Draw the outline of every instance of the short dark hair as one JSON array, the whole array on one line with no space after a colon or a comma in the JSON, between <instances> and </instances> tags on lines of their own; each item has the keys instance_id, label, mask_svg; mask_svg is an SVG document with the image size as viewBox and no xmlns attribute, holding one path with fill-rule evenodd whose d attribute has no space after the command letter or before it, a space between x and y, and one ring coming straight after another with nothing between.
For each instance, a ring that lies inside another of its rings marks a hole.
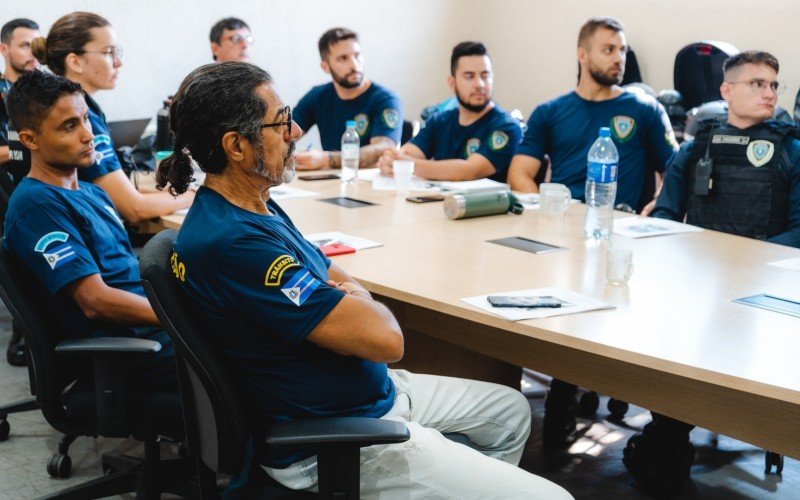
<instances>
[{"instance_id":1,"label":"short dark hair","mask_svg":"<svg viewBox=\"0 0 800 500\"><path fill-rule=\"evenodd\" d=\"M458 64L458 60L462 57L469 56L488 56L487 50L485 46L482 42L472 41L466 41L458 44L453 48L450 61L451 65L451 76L455 76L455 72Z\"/></svg>"},{"instance_id":2,"label":"short dark hair","mask_svg":"<svg viewBox=\"0 0 800 500\"><path fill-rule=\"evenodd\" d=\"M358 35L353 31L342 27L338 27L327 30L321 37L318 42L318 48L321 59L325 59L329 55L331 46L343 40L352 39L358 42Z\"/></svg>"},{"instance_id":3,"label":"short dark hair","mask_svg":"<svg viewBox=\"0 0 800 500\"><path fill-rule=\"evenodd\" d=\"M723 63L723 73L726 77L729 72L746 64L765 65L771 68L777 73L779 72L779 63L776 57L769 53L768 52L752 50L739 53L728 58Z\"/></svg>"},{"instance_id":4,"label":"short dark hair","mask_svg":"<svg viewBox=\"0 0 800 500\"><path fill-rule=\"evenodd\" d=\"M40 70L33 70L24 73L17 79L6 98L7 106L11 122L15 130L20 131L24 129L31 129L39 133L42 121L46 118L51 109L62 96L83 93L80 85L55 74Z\"/></svg>"},{"instance_id":5,"label":"short dark hair","mask_svg":"<svg viewBox=\"0 0 800 500\"><path fill-rule=\"evenodd\" d=\"M615 32L623 32L624 28L621 22L616 18L604 16L596 16L588 19L582 26L579 32L577 46L579 47L583 46L586 42L598 29L603 28L611 30Z\"/></svg>"},{"instance_id":6,"label":"short dark hair","mask_svg":"<svg viewBox=\"0 0 800 500\"><path fill-rule=\"evenodd\" d=\"M212 26L209 36L210 42L218 44L220 43L222 35L225 30L235 30L245 28L250 29L246 22L238 18L232 17L228 17L220 20Z\"/></svg>"},{"instance_id":7,"label":"short dark hair","mask_svg":"<svg viewBox=\"0 0 800 500\"><path fill-rule=\"evenodd\" d=\"M26 18L18 18L10 21L3 25L2 29L0 29L0 43L8 44L11 40L14 31L18 28L25 28L33 30L39 30L39 25L35 22Z\"/></svg>"},{"instance_id":8,"label":"short dark hair","mask_svg":"<svg viewBox=\"0 0 800 500\"><path fill-rule=\"evenodd\" d=\"M31 43L31 50L33 55L42 64L46 64L51 71L62 76L66 73L65 58L71 53L82 54L84 46L93 40L90 29L110 26L108 20L96 14L87 12L74 12L61 17L52 25L46 38L37 36Z\"/></svg>"},{"instance_id":9,"label":"short dark hair","mask_svg":"<svg viewBox=\"0 0 800 500\"><path fill-rule=\"evenodd\" d=\"M203 172L221 174L227 167L227 158L221 143L222 136L230 131L237 131L255 145L261 144L261 123L268 110L267 104L255 91L261 84L270 84L272 79L268 72L252 64L243 62L223 62L206 64L192 71L182 82L170 105L169 126L175 137L173 153L159 164L156 178L159 188L170 184L170 192L177 195L186 191L192 179L192 158Z\"/></svg>"}]
</instances>

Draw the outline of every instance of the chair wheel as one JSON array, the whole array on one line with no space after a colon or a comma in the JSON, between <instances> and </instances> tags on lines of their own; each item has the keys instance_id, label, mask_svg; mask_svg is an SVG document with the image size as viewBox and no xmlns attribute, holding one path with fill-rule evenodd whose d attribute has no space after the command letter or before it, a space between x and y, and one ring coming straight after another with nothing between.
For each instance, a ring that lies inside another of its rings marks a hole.
<instances>
[{"instance_id":1,"label":"chair wheel","mask_svg":"<svg viewBox=\"0 0 800 500\"><path fill-rule=\"evenodd\" d=\"M598 394L593 391L584 393L580 398L579 403L579 415L586 418L594 416L599 408L600 400Z\"/></svg>"},{"instance_id":2,"label":"chair wheel","mask_svg":"<svg viewBox=\"0 0 800 500\"><path fill-rule=\"evenodd\" d=\"M624 417L627 412L629 408L629 403L611 398L610 397L607 406L608 409L611 414L609 417L610 420L620 420Z\"/></svg>"},{"instance_id":3,"label":"chair wheel","mask_svg":"<svg viewBox=\"0 0 800 500\"><path fill-rule=\"evenodd\" d=\"M782 455L772 452L767 451L765 455L765 474L772 474L772 467L775 466L777 475L781 475L783 470L784 462L784 458Z\"/></svg>"},{"instance_id":4,"label":"chair wheel","mask_svg":"<svg viewBox=\"0 0 800 500\"><path fill-rule=\"evenodd\" d=\"M8 421L4 419L0 421L0 442L8 439L10 432L10 425Z\"/></svg>"},{"instance_id":5,"label":"chair wheel","mask_svg":"<svg viewBox=\"0 0 800 500\"><path fill-rule=\"evenodd\" d=\"M71 459L68 455L62 454L53 454L50 459L47 466L47 472L51 477L60 478L67 478L71 473Z\"/></svg>"}]
</instances>

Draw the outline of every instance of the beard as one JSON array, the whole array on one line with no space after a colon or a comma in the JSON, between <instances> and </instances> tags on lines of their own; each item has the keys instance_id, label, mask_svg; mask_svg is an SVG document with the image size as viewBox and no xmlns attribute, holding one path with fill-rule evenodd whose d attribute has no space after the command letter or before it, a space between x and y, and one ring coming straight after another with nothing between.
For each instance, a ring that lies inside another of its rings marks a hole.
<instances>
[{"instance_id":1,"label":"beard","mask_svg":"<svg viewBox=\"0 0 800 500\"><path fill-rule=\"evenodd\" d=\"M589 65L589 73L592 79L600 85L603 86L610 87L615 85L619 85L622 81L624 76L624 67L617 76L611 76Z\"/></svg>"},{"instance_id":2,"label":"beard","mask_svg":"<svg viewBox=\"0 0 800 500\"><path fill-rule=\"evenodd\" d=\"M355 71L343 76L337 74L331 70L332 79L339 85L344 88L350 89L359 87L363 82L363 73ZM357 75L356 81L352 82L347 79L353 74Z\"/></svg>"},{"instance_id":3,"label":"beard","mask_svg":"<svg viewBox=\"0 0 800 500\"><path fill-rule=\"evenodd\" d=\"M21 65L13 60L9 61L9 64L13 70L15 72L19 75L37 68L38 67L38 63L35 59ZM26 67L30 65L32 67Z\"/></svg>"},{"instance_id":4,"label":"beard","mask_svg":"<svg viewBox=\"0 0 800 500\"><path fill-rule=\"evenodd\" d=\"M292 140L288 150L282 161L282 166L280 175L274 174L272 169L265 158L261 141L255 147L256 152L255 155L254 164L252 169L254 173L268 180L272 186L290 183L294 179L296 171L294 154L296 146L295 141Z\"/></svg>"},{"instance_id":5,"label":"beard","mask_svg":"<svg viewBox=\"0 0 800 500\"><path fill-rule=\"evenodd\" d=\"M455 93L458 103L463 107L469 111L476 113L478 113L482 111L488 106L491 101L491 96L487 96L487 99L481 104L472 104L463 99L457 87Z\"/></svg>"}]
</instances>

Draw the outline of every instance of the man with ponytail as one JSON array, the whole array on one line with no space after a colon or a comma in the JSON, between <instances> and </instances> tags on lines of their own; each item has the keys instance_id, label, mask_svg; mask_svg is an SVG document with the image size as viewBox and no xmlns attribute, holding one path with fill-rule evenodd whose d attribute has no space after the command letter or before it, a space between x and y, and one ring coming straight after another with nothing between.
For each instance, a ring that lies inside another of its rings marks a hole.
<instances>
[{"instance_id":1,"label":"man with ponytail","mask_svg":"<svg viewBox=\"0 0 800 500\"><path fill-rule=\"evenodd\" d=\"M31 153L30 173L22 179L11 198L5 222L5 248L29 268L48 292L53 315L60 319L60 331L65 338L126 336L156 340L163 345L157 355L128 360L126 367L138 387L176 385L176 375L171 341L162 329L140 283L137 260L113 203L102 189L79 179L79 172L94 165L95 151L87 103L79 85L54 74L37 70L24 73L12 87L8 97L8 112L20 141Z\"/></svg>"},{"instance_id":2,"label":"man with ponytail","mask_svg":"<svg viewBox=\"0 0 800 500\"><path fill-rule=\"evenodd\" d=\"M38 37L31 42L31 49L34 56L54 73L80 85L87 103L91 128L94 135L95 156L91 166L79 172L80 179L92 183L103 189L113 201L125 220L134 224L188 207L193 199L192 190L179 197L175 197L166 192L139 193L123 172L110 136L104 113L92 96L98 91L114 89L122 64L122 48L118 43L115 30L106 19L96 14L87 12L73 12L62 17L53 24L46 38ZM30 168L30 153L19 141L10 143L13 158L11 170L18 182Z\"/></svg>"},{"instance_id":3,"label":"man with ponytail","mask_svg":"<svg viewBox=\"0 0 800 500\"><path fill-rule=\"evenodd\" d=\"M530 430L530 406L519 392L496 384L388 370L386 363L401 359L404 349L403 335L393 314L343 269L303 238L288 216L269 195L269 188L291 180L294 175L294 145L301 132L273 87L269 73L242 61L204 65L186 76L170 106L170 125L175 134L175 150L158 168L158 183L180 194L191 182L193 159L207 175L176 239L172 260L174 276L192 303L208 340L218 350L251 403L252 418L266 425L278 421L337 416L360 416L390 418L405 422L412 436L407 443L368 447L361 451L361 495L373 499L386 490L401 498L450 498L557 499L570 497L562 488L517 468ZM261 464L267 474L294 490L315 490L317 486L316 457L304 450L267 449ZM477 449L446 439L442 433L460 433Z\"/></svg>"}]
</instances>

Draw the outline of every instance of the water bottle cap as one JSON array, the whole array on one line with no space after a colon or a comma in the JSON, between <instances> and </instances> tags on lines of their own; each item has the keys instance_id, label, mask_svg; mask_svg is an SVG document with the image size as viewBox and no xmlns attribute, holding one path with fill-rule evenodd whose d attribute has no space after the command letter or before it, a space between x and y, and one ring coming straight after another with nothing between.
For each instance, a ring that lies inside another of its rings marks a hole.
<instances>
[{"instance_id":1,"label":"water bottle cap","mask_svg":"<svg viewBox=\"0 0 800 500\"><path fill-rule=\"evenodd\" d=\"M599 136L602 137L610 137L611 133L610 128L608 127L601 127L599 130Z\"/></svg>"},{"instance_id":2,"label":"water bottle cap","mask_svg":"<svg viewBox=\"0 0 800 500\"><path fill-rule=\"evenodd\" d=\"M349 128L355 128L356 124L354 120L349 120L347 121L346 122L346 127Z\"/></svg>"}]
</instances>

